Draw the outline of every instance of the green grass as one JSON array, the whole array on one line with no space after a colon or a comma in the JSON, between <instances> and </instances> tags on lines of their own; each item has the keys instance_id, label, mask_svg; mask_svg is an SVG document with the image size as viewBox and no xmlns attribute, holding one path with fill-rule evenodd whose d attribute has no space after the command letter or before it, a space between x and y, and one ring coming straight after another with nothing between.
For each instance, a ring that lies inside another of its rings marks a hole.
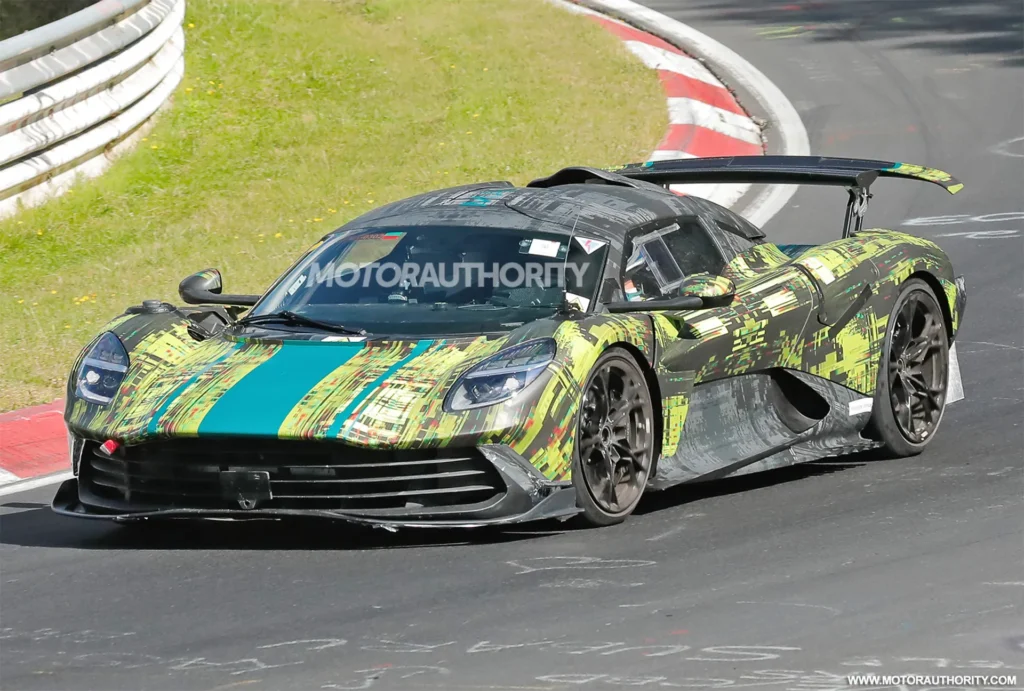
<instances>
[{"instance_id":1,"label":"green grass","mask_svg":"<svg viewBox=\"0 0 1024 691\"><path fill-rule=\"evenodd\" d=\"M97 180L82 182L64 197L0 222L0 411L59 398L73 356L109 318L147 297L177 301L176 284L190 272L213 265L224 271L226 293L259 292L325 232L380 204L431 189L480 180L507 179L519 184L569 164L605 165L642 159L653 149L667 122L658 79L597 24L537 0L189 0L186 21L186 77L146 140Z\"/></svg>"}]
</instances>

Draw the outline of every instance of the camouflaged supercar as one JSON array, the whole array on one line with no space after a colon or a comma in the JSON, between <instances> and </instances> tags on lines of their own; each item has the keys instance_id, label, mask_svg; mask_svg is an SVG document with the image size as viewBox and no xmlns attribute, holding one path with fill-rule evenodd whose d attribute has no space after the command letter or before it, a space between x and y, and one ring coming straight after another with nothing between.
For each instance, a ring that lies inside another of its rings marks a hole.
<instances>
[{"instance_id":1,"label":"camouflaged supercar","mask_svg":"<svg viewBox=\"0 0 1024 691\"><path fill-rule=\"evenodd\" d=\"M259 517L315 515L380 526L483 525L575 516L592 526L619 522L632 512L645 489L744 474L879 445L900 456L920 452L934 436L958 380L953 344L965 308L964 284L939 246L901 232L862 229L869 187L879 175L929 181L955 193L963 186L942 171L897 163L810 157L741 157L643 163L615 169L569 168L520 188L505 182L476 184L424 194L375 209L322 238L262 296L222 294L220 273L209 269L185 279L178 288L187 308L151 299L117 317L81 352L70 374L65 417L75 478L61 485L52 507L67 515L128 521L157 517ZM683 181L845 185L851 194L841 238L818 245L777 245L744 219L704 199L672 194L666 187Z\"/></svg>"}]
</instances>

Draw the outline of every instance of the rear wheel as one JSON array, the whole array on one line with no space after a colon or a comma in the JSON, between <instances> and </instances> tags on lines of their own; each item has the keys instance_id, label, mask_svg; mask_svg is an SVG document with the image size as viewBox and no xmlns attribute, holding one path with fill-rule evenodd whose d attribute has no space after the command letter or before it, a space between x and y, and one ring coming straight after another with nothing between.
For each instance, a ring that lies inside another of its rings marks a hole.
<instances>
[{"instance_id":1,"label":"rear wheel","mask_svg":"<svg viewBox=\"0 0 1024 691\"><path fill-rule=\"evenodd\" d=\"M644 491L652 464L655 445L653 407L645 377L629 353L619 348L611 348L600 357L591 372L584 388L578 420L572 474L583 524L594 526L605 526L622 522L636 507Z\"/></svg>"},{"instance_id":2,"label":"rear wheel","mask_svg":"<svg viewBox=\"0 0 1024 691\"><path fill-rule=\"evenodd\" d=\"M904 283L891 312L878 375L878 384L874 401L872 423L877 434L889 452L901 456L915 455L923 451L936 433L944 412L948 379L949 345L943 314L934 293L927 283L919 279L912 279Z\"/></svg>"}]
</instances>

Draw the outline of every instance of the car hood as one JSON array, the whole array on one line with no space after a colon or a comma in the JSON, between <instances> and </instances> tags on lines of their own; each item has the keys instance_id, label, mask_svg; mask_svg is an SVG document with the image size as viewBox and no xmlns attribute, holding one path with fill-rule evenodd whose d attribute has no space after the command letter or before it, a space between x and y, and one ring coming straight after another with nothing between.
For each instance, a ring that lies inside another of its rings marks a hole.
<instances>
[{"instance_id":1,"label":"car hood","mask_svg":"<svg viewBox=\"0 0 1024 691\"><path fill-rule=\"evenodd\" d=\"M188 335L183 324L155 331L133 343L131 332L118 334L128 347L131 365L119 393L106 408L70 397L66 417L71 428L91 436L102 435L134 444L152 438L257 436L306 439L339 439L362 445L415 444L427 426L424 421L440 418L444 398L460 374L507 343L509 336L395 340L338 339L310 340L241 339L218 337L198 342Z\"/></svg>"}]
</instances>

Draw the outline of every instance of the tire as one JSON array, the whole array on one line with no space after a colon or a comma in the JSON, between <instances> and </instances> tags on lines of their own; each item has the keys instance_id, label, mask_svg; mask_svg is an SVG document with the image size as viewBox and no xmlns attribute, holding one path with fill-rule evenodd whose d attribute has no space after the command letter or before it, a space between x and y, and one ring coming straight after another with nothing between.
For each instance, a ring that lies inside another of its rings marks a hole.
<instances>
[{"instance_id":1,"label":"tire","mask_svg":"<svg viewBox=\"0 0 1024 691\"><path fill-rule=\"evenodd\" d=\"M890 315L882 351L870 425L888 453L901 457L917 455L923 451L935 436L941 422L945 407L949 362L949 342L944 316L934 292L924 280L911 279L902 284Z\"/></svg>"},{"instance_id":2,"label":"tire","mask_svg":"<svg viewBox=\"0 0 1024 691\"><path fill-rule=\"evenodd\" d=\"M577 495L577 506L583 510L576 522L589 527L607 526L620 523L633 512L643 494L653 462L656 443L652 401L645 377L632 356L622 348L611 348L598 359L588 376L580 402L572 464L572 479Z\"/></svg>"}]
</instances>

